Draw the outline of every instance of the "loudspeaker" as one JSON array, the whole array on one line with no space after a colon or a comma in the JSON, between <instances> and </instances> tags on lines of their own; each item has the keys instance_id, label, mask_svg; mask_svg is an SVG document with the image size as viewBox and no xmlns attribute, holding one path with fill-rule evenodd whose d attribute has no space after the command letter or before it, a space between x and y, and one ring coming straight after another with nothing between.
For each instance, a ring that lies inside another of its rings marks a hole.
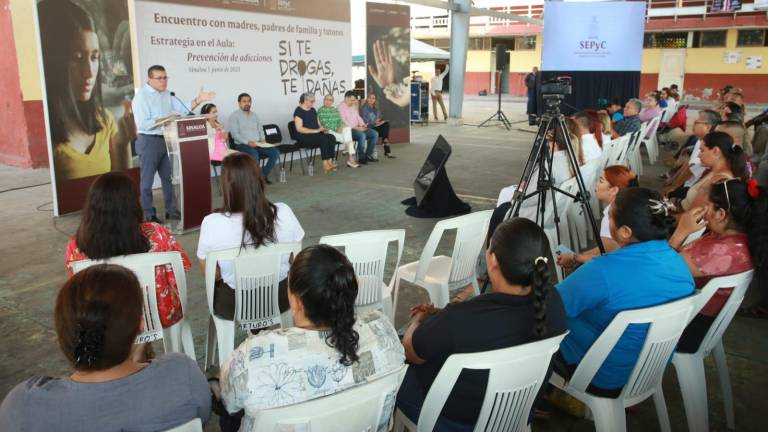
<instances>
[{"instance_id":1,"label":"loudspeaker","mask_svg":"<svg viewBox=\"0 0 768 432\"><path fill-rule=\"evenodd\" d=\"M504 70L505 66L509 64L509 57L506 44L496 44L496 70L499 71Z\"/></svg>"},{"instance_id":2,"label":"loudspeaker","mask_svg":"<svg viewBox=\"0 0 768 432\"><path fill-rule=\"evenodd\" d=\"M406 214L414 217L425 218L434 218L465 214L471 211L470 205L459 199L452 188L446 172L445 165L452 151L447 141L440 135L437 139L427 158L423 164L413 183L415 197L404 200L402 204L410 206L406 209Z\"/></svg>"}]
</instances>

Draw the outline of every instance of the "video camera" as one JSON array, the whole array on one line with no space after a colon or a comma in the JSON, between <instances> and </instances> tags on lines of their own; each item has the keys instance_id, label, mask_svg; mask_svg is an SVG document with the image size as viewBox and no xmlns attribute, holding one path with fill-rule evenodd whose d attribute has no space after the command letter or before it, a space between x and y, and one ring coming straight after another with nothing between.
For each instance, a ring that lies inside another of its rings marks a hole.
<instances>
[{"instance_id":1,"label":"video camera","mask_svg":"<svg viewBox=\"0 0 768 432\"><path fill-rule=\"evenodd\" d=\"M557 77L547 81L541 85L541 93L546 96L547 95L572 95L572 77Z\"/></svg>"}]
</instances>

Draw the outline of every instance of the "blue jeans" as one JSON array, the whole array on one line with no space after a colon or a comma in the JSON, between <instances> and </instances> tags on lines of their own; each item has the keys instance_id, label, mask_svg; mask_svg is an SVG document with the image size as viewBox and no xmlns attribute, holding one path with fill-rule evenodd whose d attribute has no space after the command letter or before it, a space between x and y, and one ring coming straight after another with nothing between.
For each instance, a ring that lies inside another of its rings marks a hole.
<instances>
[{"instance_id":1,"label":"blue jeans","mask_svg":"<svg viewBox=\"0 0 768 432\"><path fill-rule=\"evenodd\" d=\"M166 212L173 213L177 210L172 183L171 174L171 167L164 138L160 135L153 135L139 134L135 145L136 151L140 160L140 189L141 203L145 217L149 218L156 215L156 211L153 205L153 197L152 188L156 171L161 180Z\"/></svg>"},{"instance_id":2,"label":"blue jeans","mask_svg":"<svg viewBox=\"0 0 768 432\"><path fill-rule=\"evenodd\" d=\"M414 423L417 423L426 395L423 386L414 366L410 366L402 383L398 392L396 400L396 407L410 420ZM434 430L448 432L469 432L474 430L474 425L467 425L452 421L441 416L437 420Z\"/></svg>"},{"instance_id":3,"label":"blue jeans","mask_svg":"<svg viewBox=\"0 0 768 432\"><path fill-rule=\"evenodd\" d=\"M276 163L279 161L280 153L278 149L274 147L271 148L251 147L245 144L234 143L234 150L240 151L248 154L258 161L264 158L268 158L266 165L262 170L264 176L267 177Z\"/></svg>"},{"instance_id":4,"label":"blue jeans","mask_svg":"<svg viewBox=\"0 0 768 432\"><path fill-rule=\"evenodd\" d=\"M361 161L365 158L372 159L378 139L378 132L372 128L368 128L364 132L356 129L352 129L352 134L353 140L357 142L356 151L359 160ZM367 146L366 143L366 138L367 140Z\"/></svg>"}]
</instances>

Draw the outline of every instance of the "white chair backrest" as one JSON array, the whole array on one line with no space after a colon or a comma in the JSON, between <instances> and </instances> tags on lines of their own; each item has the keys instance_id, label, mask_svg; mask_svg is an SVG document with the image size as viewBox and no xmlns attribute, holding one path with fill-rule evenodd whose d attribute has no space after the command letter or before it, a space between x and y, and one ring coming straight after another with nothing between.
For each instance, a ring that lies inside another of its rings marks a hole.
<instances>
[{"instance_id":1,"label":"white chair backrest","mask_svg":"<svg viewBox=\"0 0 768 432\"><path fill-rule=\"evenodd\" d=\"M198 418L196 418L186 423L171 429L166 430L165 432L203 432L202 421Z\"/></svg>"},{"instance_id":2,"label":"white chair backrest","mask_svg":"<svg viewBox=\"0 0 768 432\"><path fill-rule=\"evenodd\" d=\"M135 343L146 343L155 341L163 338L163 331L157 305L155 274L155 267L170 264L174 273L182 305L186 305L186 278L180 252L152 252L115 257L104 260L86 260L73 263L72 267L74 272L78 272L95 264L106 263L118 265L128 268L135 273L142 288L142 293L144 301L143 327L144 331L137 336Z\"/></svg>"},{"instance_id":3,"label":"white chair backrest","mask_svg":"<svg viewBox=\"0 0 768 432\"><path fill-rule=\"evenodd\" d=\"M697 303L693 310L697 312L702 309L712 297L718 289L725 288L734 288L725 304L711 325L700 345L698 351L699 353L708 354L721 339L723 335L739 308L745 296L746 291L752 280L753 276L753 270L749 270L735 275L720 277L710 280L702 289L698 296Z\"/></svg>"},{"instance_id":4,"label":"white chair backrest","mask_svg":"<svg viewBox=\"0 0 768 432\"><path fill-rule=\"evenodd\" d=\"M393 241L397 241L397 256L394 269L398 269L404 245L405 229L396 229L394 230L385 230L367 231L335 235L324 236L319 240L319 244L326 244L336 247L343 247L345 254L352 264L358 279L358 293L355 304L357 308L382 302L382 284L389 286L394 280L394 271L389 283L384 283L384 274L389 243Z\"/></svg>"},{"instance_id":5,"label":"white chair backrest","mask_svg":"<svg viewBox=\"0 0 768 432\"><path fill-rule=\"evenodd\" d=\"M208 297L209 312L213 315L213 289L208 289L208 285L213 286L216 272L216 264L223 260L230 260L234 262L235 279L235 315L234 319L236 326L242 330L259 329L281 324L278 294L279 278L282 258L287 255L300 253L301 247L301 242L292 242L288 243L275 243L261 246L257 248L234 248L209 253L206 259L206 289Z\"/></svg>"},{"instance_id":6,"label":"white chair backrest","mask_svg":"<svg viewBox=\"0 0 768 432\"><path fill-rule=\"evenodd\" d=\"M387 431L393 413L397 392L408 367L403 365L400 369L376 380L327 396L301 403L280 408L262 410L252 413L246 412L246 416L252 416L253 420L250 432L293 430L298 431L333 431L337 430L352 431Z\"/></svg>"},{"instance_id":7,"label":"white chair backrest","mask_svg":"<svg viewBox=\"0 0 768 432\"><path fill-rule=\"evenodd\" d=\"M647 122L648 124L647 133L643 135L642 134L643 140L648 139L649 139L656 134L659 125L661 120L661 115L659 115Z\"/></svg>"},{"instance_id":8,"label":"white chair backrest","mask_svg":"<svg viewBox=\"0 0 768 432\"><path fill-rule=\"evenodd\" d=\"M494 210L484 210L453 218L440 221L436 224L421 255L416 275L416 280L423 280L428 270L431 259L434 255L444 231L452 229L457 229L452 255L451 267L448 280L450 285L460 285L468 282L474 275L478 256L486 238L491 216Z\"/></svg>"},{"instance_id":9,"label":"white chair backrest","mask_svg":"<svg viewBox=\"0 0 768 432\"><path fill-rule=\"evenodd\" d=\"M706 230L706 227L705 227L688 235L682 244L681 247L687 246L689 244L698 239L703 235Z\"/></svg>"},{"instance_id":10,"label":"white chair backrest","mask_svg":"<svg viewBox=\"0 0 768 432\"><path fill-rule=\"evenodd\" d=\"M567 333L558 336L508 348L478 353L454 354L447 359L433 383L424 401L418 421L418 431L432 431L440 414L459 376L463 369L489 370L488 382L480 414L474 431L522 431L526 429L533 402L546 376L552 357Z\"/></svg>"},{"instance_id":11,"label":"white chair backrest","mask_svg":"<svg viewBox=\"0 0 768 432\"><path fill-rule=\"evenodd\" d=\"M632 138L632 134L626 134L622 136L611 141L610 152L606 155L605 160L604 167L620 164L620 160L623 153L629 146Z\"/></svg>"},{"instance_id":12,"label":"white chair backrest","mask_svg":"<svg viewBox=\"0 0 768 432\"><path fill-rule=\"evenodd\" d=\"M642 401L655 392L661 380L663 373L692 312L698 295L693 295L688 297L665 304L657 306L620 312L592 345L580 362L570 380L570 386L581 392L585 392L593 378L628 326L632 324L649 324L648 331L640 354L627 383L623 388L621 396L626 401L626 406L633 405L632 401Z\"/></svg>"},{"instance_id":13,"label":"white chair backrest","mask_svg":"<svg viewBox=\"0 0 768 432\"><path fill-rule=\"evenodd\" d=\"M572 198L564 194L558 192L548 191L546 196L546 200L543 227L553 227L554 225L555 206L552 205L552 199L551 194L555 194L555 202L557 213L560 219L560 226L567 222L566 216L569 208L575 202ZM571 195L575 195L579 192L578 185L578 179L574 176L562 183L559 187L559 189Z\"/></svg>"},{"instance_id":14,"label":"white chair backrest","mask_svg":"<svg viewBox=\"0 0 768 432\"><path fill-rule=\"evenodd\" d=\"M669 122L676 113L678 109L679 103L673 99L669 99L668 101L668 105L666 111L666 117L661 120L664 122Z\"/></svg>"}]
</instances>

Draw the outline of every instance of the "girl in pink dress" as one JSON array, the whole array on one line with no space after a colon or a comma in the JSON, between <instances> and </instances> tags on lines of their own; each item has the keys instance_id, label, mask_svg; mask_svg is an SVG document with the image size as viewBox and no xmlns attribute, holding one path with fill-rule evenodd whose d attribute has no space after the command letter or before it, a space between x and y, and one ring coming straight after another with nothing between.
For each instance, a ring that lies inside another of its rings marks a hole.
<instances>
[{"instance_id":1,"label":"girl in pink dress","mask_svg":"<svg viewBox=\"0 0 768 432\"><path fill-rule=\"evenodd\" d=\"M209 131L209 155L211 161L221 162L222 159L227 155L236 151L230 149L227 142L228 140L228 134L223 125L217 119L218 110L215 105L210 103L204 105L201 109L201 114L208 115L208 121L210 126Z\"/></svg>"}]
</instances>

